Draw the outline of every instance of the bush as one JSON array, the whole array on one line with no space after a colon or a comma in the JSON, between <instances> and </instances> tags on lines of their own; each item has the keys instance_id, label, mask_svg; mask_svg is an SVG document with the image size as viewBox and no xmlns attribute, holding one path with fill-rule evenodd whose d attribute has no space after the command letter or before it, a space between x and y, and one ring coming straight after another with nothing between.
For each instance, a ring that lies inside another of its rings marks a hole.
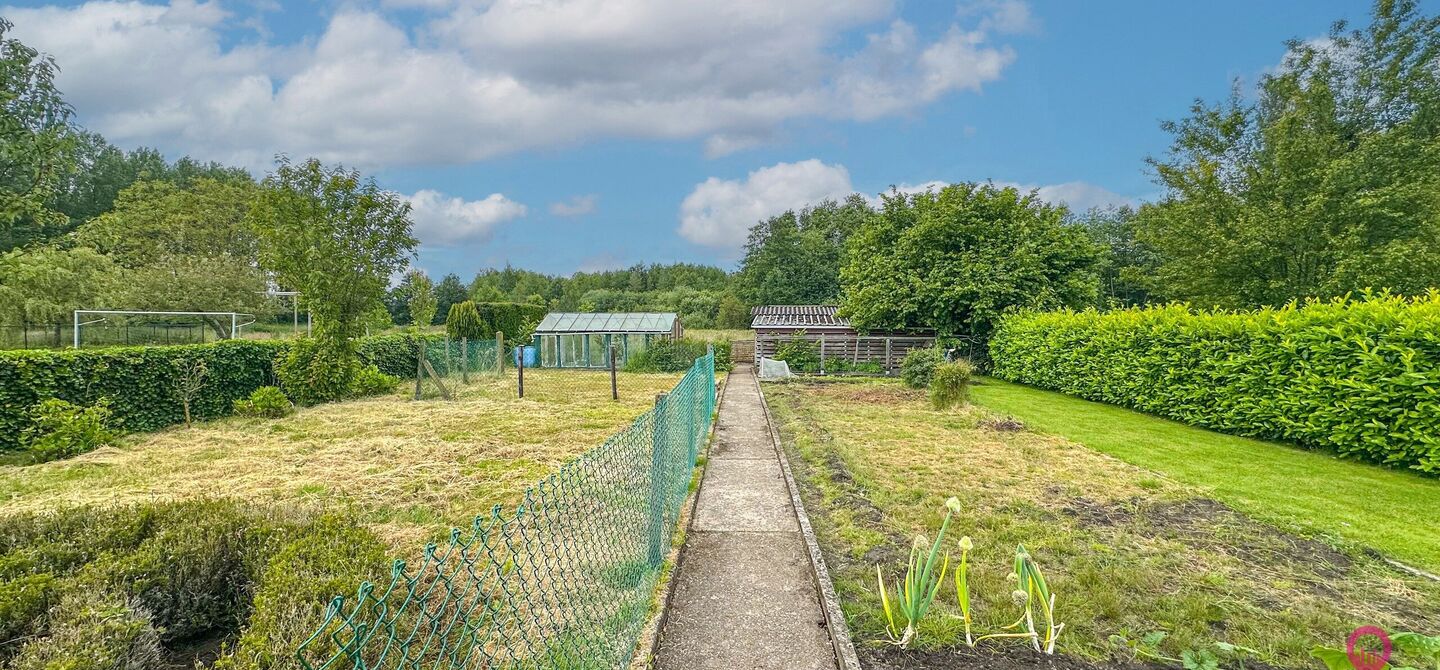
<instances>
[{"instance_id":1,"label":"bush","mask_svg":"<svg viewBox=\"0 0 1440 670\"><path fill-rule=\"evenodd\" d=\"M904 384L913 389L925 389L929 387L936 367L944 362L944 354L939 348L933 347L911 349L902 360L900 376Z\"/></svg>"},{"instance_id":2,"label":"bush","mask_svg":"<svg viewBox=\"0 0 1440 670\"><path fill-rule=\"evenodd\" d=\"M413 379L416 369L418 342L432 343L444 341L444 335L436 333L417 335L405 334L373 336L359 340L358 353L362 365L374 365L383 373L403 379Z\"/></svg>"},{"instance_id":3,"label":"bush","mask_svg":"<svg viewBox=\"0 0 1440 670\"><path fill-rule=\"evenodd\" d=\"M689 370L694 361L705 356L710 343L697 340L683 338L678 340L663 339L654 341L644 351L628 356L624 367L624 371L646 373L681 372ZM722 345L716 345L715 350L717 371L729 368L729 353L727 348L721 354Z\"/></svg>"},{"instance_id":4,"label":"bush","mask_svg":"<svg viewBox=\"0 0 1440 670\"><path fill-rule=\"evenodd\" d=\"M480 337L493 338L496 332L502 332L508 340L516 342L528 341L535 328L549 310L543 305L503 302L483 302L475 304L479 323Z\"/></svg>"},{"instance_id":5,"label":"bush","mask_svg":"<svg viewBox=\"0 0 1440 670\"><path fill-rule=\"evenodd\" d=\"M0 668L100 670L164 667L198 640L234 639L214 668L283 668L292 663L298 643L319 627L330 599L366 581L378 581L389 573L385 544L351 518L331 515L314 518L259 515L229 501L190 501L107 509L69 508L49 513L21 514L0 518L0 564L10 572L0 577L0 632L7 640L26 639L26 644L0 645Z\"/></svg>"},{"instance_id":6,"label":"bush","mask_svg":"<svg viewBox=\"0 0 1440 670\"><path fill-rule=\"evenodd\" d=\"M773 359L785 361L793 372L818 372L820 367L818 344L802 338L785 340L777 346Z\"/></svg>"},{"instance_id":7,"label":"bush","mask_svg":"<svg viewBox=\"0 0 1440 670\"><path fill-rule=\"evenodd\" d=\"M879 362L866 362L854 363L844 358L827 359L825 366L827 373L843 373L848 372L870 374L884 374L884 367Z\"/></svg>"},{"instance_id":8,"label":"bush","mask_svg":"<svg viewBox=\"0 0 1440 670\"><path fill-rule=\"evenodd\" d=\"M248 398L235 401L234 411L237 415L250 417L277 418L286 416L294 411L294 405L279 387L272 386L267 386L256 389Z\"/></svg>"},{"instance_id":9,"label":"bush","mask_svg":"<svg viewBox=\"0 0 1440 670\"><path fill-rule=\"evenodd\" d=\"M945 410L968 401L969 386L974 372L974 367L968 360L960 359L953 362L942 363L934 367L929 387L929 394L932 405L936 410Z\"/></svg>"},{"instance_id":10,"label":"bush","mask_svg":"<svg viewBox=\"0 0 1440 670\"><path fill-rule=\"evenodd\" d=\"M33 411L34 424L25 430L22 439L34 459L41 462L67 458L91 451L114 441L115 435L106 427L111 415L108 400L102 398L92 406L83 408L64 400L52 398L41 402Z\"/></svg>"},{"instance_id":11,"label":"bush","mask_svg":"<svg viewBox=\"0 0 1440 670\"><path fill-rule=\"evenodd\" d=\"M374 365L361 368L355 375L352 381L350 395L354 397L364 397L389 394L394 391L401 381L398 377L383 373Z\"/></svg>"},{"instance_id":12,"label":"bush","mask_svg":"<svg viewBox=\"0 0 1440 670\"><path fill-rule=\"evenodd\" d=\"M476 339L484 337L488 328L487 324L482 323L475 304L469 300L451 305L445 324L446 330L450 337L457 339L461 338ZM495 331L490 331L489 335L493 337Z\"/></svg>"},{"instance_id":13,"label":"bush","mask_svg":"<svg viewBox=\"0 0 1440 670\"><path fill-rule=\"evenodd\" d=\"M1334 450L1348 456L1432 473L1440 472L1440 407L1434 391L1440 387L1440 291L1411 299L1379 294L1248 312L1194 312L1181 305L1099 312L1018 313L1003 320L990 346L995 376L1099 401L1121 405L1214 430Z\"/></svg>"},{"instance_id":14,"label":"bush","mask_svg":"<svg viewBox=\"0 0 1440 670\"><path fill-rule=\"evenodd\" d=\"M348 397L358 369L357 362L325 348L318 339L302 338L292 342L284 354L276 359L275 373L285 394L300 405L306 406Z\"/></svg>"}]
</instances>

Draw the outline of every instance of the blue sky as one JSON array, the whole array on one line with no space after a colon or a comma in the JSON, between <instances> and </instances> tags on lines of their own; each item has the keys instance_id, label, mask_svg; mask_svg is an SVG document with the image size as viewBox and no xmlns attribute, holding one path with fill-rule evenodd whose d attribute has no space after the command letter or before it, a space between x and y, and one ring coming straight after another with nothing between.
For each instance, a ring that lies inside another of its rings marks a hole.
<instances>
[{"instance_id":1,"label":"blue sky","mask_svg":"<svg viewBox=\"0 0 1440 670\"><path fill-rule=\"evenodd\" d=\"M1041 196L1077 207L1141 201L1157 194L1143 160L1168 147L1158 122L1183 117L1194 98L1221 99L1236 78L1250 84L1282 60L1285 39L1322 37L1336 18L1364 23L1369 3L1314 0L1171 2L796 0L787 1L593 0L391 0L315 2L153 0L148 2L23 3L0 8L20 38L54 55L63 69L59 82L82 123L127 148L140 145L264 170L276 151L357 165L412 201L422 246L418 265L435 275L506 264L556 273L622 267L638 262L693 261L733 267L747 226L760 217L825 197L964 180L990 180L1040 189Z\"/></svg>"}]
</instances>

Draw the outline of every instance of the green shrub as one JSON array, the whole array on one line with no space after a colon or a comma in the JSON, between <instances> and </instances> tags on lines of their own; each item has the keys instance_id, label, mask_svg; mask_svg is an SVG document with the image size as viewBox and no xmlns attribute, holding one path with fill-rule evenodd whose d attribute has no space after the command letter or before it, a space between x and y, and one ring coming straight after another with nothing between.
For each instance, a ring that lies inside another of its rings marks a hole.
<instances>
[{"instance_id":1,"label":"green shrub","mask_svg":"<svg viewBox=\"0 0 1440 670\"><path fill-rule=\"evenodd\" d=\"M627 358L624 368L626 372L657 373L686 371L693 365L694 361L705 356L710 343L697 340L683 338L678 340L663 339L654 341L643 351L632 354ZM715 345L717 371L729 368L729 355L728 348L721 354L722 345Z\"/></svg>"},{"instance_id":2,"label":"green shrub","mask_svg":"<svg viewBox=\"0 0 1440 670\"><path fill-rule=\"evenodd\" d=\"M306 406L348 397L359 366L355 360L346 358L339 353L327 350L318 339L302 338L293 341L283 355L277 358L275 365L275 374L284 393L299 405Z\"/></svg>"},{"instance_id":3,"label":"green shrub","mask_svg":"<svg viewBox=\"0 0 1440 670\"><path fill-rule=\"evenodd\" d=\"M990 345L995 376L1098 401L1121 405L1214 430L1332 450L1353 457L1440 474L1440 291L1411 299L1385 295L1345 298L1250 312L1194 312L1181 305L1100 312L1019 313L1003 319Z\"/></svg>"},{"instance_id":4,"label":"green shrub","mask_svg":"<svg viewBox=\"0 0 1440 670\"><path fill-rule=\"evenodd\" d=\"M234 413L241 416L271 418L279 418L291 414L294 410L294 405L279 387L272 386L267 386L256 389L248 398L235 401Z\"/></svg>"},{"instance_id":5,"label":"green shrub","mask_svg":"<svg viewBox=\"0 0 1440 670\"><path fill-rule=\"evenodd\" d=\"M83 408L64 400L52 398L41 402L33 411L33 424L25 430L22 439L34 459L40 462L67 458L91 451L112 442L116 435L106 427L111 415L108 399L101 399L91 406Z\"/></svg>"},{"instance_id":6,"label":"green shrub","mask_svg":"<svg viewBox=\"0 0 1440 670\"><path fill-rule=\"evenodd\" d=\"M447 333L453 338L457 339L462 338L479 339L487 335L488 326L482 322L475 304L469 300L451 305L445 324ZM488 336L493 337L495 331L489 331Z\"/></svg>"},{"instance_id":7,"label":"green shrub","mask_svg":"<svg viewBox=\"0 0 1440 670\"><path fill-rule=\"evenodd\" d=\"M968 360L960 359L955 361L942 363L934 367L929 387L929 396L933 407L937 410L945 410L968 401L969 387L975 369Z\"/></svg>"},{"instance_id":8,"label":"green shrub","mask_svg":"<svg viewBox=\"0 0 1440 670\"><path fill-rule=\"evenodd\" d=\"M351 594L361 582L382 583L390 568L385 545L371 532L356 525L353 520L327 515L284 535L259 569L252 610L244 630L233 647L213 667L217 670L255 670L289 666L300 644L314 633L324 620L324 612L331 599L338 594ZM335 650L322 642L313 652L311 660L318 668L320 659Z\"/></svg>"},{"instance_id":9,"label":"green shrub","mask_svg":"<svg viewBox=\"0 0 1440 670\"><path fill-rule=\"evenodd\" d=\"M47 634L26 641L8 667L14 670L146 670L164 666L164 654L157 629L142 608L138 609L117 589L77 590L66 594L58 605L50 611Z\"/></svg>"},{"instance_id":10,"label":"green shrub","mask_svg":"<svg viewBox=\"0 0 1440 670\"><path fill-rule=\"evenodd\" d=\"M820 367L818 344L802 337L782 342L776 347L773 359L785 361L793 372L818 372Z\"/></svg>"},{"instance_id":11,"label":"green shrub","mask_svg":"<svg viewBox=\"0 0 1440 670\"><path fill-rule=\"evenodd\" d=\"M329 600L337 594L353 592L359 583L387 578L390 566L383 541L348 517L331 514L314 518L253 513L232 501L187 501L106 509L73 508L0 517L0 635L27 642L0 646L0 668L101 670L161 667L197 640L234 640L214 667L239 668L290 667L298 644L320 626Z\"/></svg>"},{"instance_id":12,"label":"green shrub","mask_svg":"<svg viewBox=\"0 0 1440 670\"><path fill-rule=\"evenodd\" d=\"M939 348L933 347L911 349L902 360L900 376L904 384L913 389L925 389L929 387L935 368L944 362L944 354Z\"/></svg>"},{"instance_id":13,"label":"green shrub","mask_svg":"<svg viewBox=\"0 0 1440 670\"><path fill-rule=\"evenodd\" d=\"M354 397L366 397L392 393L401 381L398 377L383 373L374 365L361 368L355 375L352 382L350 394Z\"/></svg>"},{"instance_id":14,"label":"green shrub","mask_svg":"<svg viewBox=\"0 0 1440 670\"><path fill-rule=\"evenodd\" d=\"M825 365L827 373L844 373L848 372L870 374L884 374L884 367L878 362L864 362L854 363L847 359L843 358L836 358L834 359L827 359Z\"/></svg>"},{"instance_id":15,"label":"green shrub","mask_svg":"<svg viewBox=\"0 0 1440 670\"><path fill-rule=\"evenodd\" d=\"M413 379L416 369L417 343L421 341L432 343L444 341L444 335L436 333L417 335L403 334L373 336L361 339L358 344L358 354L362 365L374 365L383 373L403 379Z\"/></svg>"},{"instance_id":16,"label":"green shrub","mask_svg":"<svg viewBox=\"0 0 1440 670\"><path fill-rule=\"evenodd\" d=\"M517 342L528 341L535 328L549 310L543 305L503 302L482 302L474 304L477 311L479 337L494 337L495 332L503 332L507 340Z\"/></svg>"}]
</instances>

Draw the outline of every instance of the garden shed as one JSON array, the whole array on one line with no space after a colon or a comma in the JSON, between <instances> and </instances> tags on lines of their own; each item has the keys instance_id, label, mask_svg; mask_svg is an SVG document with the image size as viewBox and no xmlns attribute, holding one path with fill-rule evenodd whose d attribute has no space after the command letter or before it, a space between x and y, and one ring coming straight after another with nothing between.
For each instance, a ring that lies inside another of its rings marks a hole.
<instances>
[{"instance_id":1,"label":"garden shed","mask_svg":"<svg viewBox=\"0 0 1440 670\"><path fill-rule=\"evenodd\" d=\"M551 312L546 315L535 330L533 344L539 348L541 367L572 368L605 368L609 366L607 354L612 344L616 347L616 365L623 365L631 356L643 351L658 340L679 339L684 332L676 313L597 313Z\"/></svg>"},{"instance_id":2,"label":"garden shed","mask_svg":"<svg viewBox=\"0 0 1440 670\"><path fill-rule=\"evenodd\" d=\"M778 347L785 342L802 339L812 342L820 363L820 372L891 372L898 369L900 362L911 349L933 346L936 338L928 334L908 332L879 332L859 333L848 320L838 314L838 307L833 305L765 305L752 308L751 327L755 334L754 353L757 361L762 357L773 358Z\"/></svg>"}]
</instances>

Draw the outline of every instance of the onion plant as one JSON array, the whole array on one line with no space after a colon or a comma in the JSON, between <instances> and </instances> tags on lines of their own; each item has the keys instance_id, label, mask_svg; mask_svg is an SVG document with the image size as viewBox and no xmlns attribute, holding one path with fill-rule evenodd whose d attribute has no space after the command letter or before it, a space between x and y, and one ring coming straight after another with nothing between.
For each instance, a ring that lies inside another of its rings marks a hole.
<instances>
[{"instance_id":1,"label":"onion plant","mask_svg":"<svg viewBox=\"0 0 1440 670\"><path fill-rule=\"evenodd\" d=\"M1023 624L1036 650L1048 654L1053 654L1056 640L1064 627L1064 623L1056 623L1054 614L1055 596L1050 590L1040 568L1023 545L1017 545L1013 577L1018 581L1018 587L1014 594L1016 601L1025 609L1019 621L1008 628L1013 628ZM1036 621L1037 610L1042 619L1041 626L1037 628Z\"/></svg>"},{"instance_id":2,"label":"onion plant","mask_svg":"<svg viewBox=\"0 0 1440 670\"><path fill-rule=\"evenodd\" d=\"M923 619L939 592L949 565L950 555L947 551L941 559L941 548L949 523L960 506L958 498L952 497L945 502L947 511L936 539L932 544L922 535L917 536L914 541L903 580L895 590L895 597L891 599L881 568L877 564L877 581L887 625L887 632L891 642L903 648L907 647L914 638L919 622Z\"/></svg>"}]
</instances>

